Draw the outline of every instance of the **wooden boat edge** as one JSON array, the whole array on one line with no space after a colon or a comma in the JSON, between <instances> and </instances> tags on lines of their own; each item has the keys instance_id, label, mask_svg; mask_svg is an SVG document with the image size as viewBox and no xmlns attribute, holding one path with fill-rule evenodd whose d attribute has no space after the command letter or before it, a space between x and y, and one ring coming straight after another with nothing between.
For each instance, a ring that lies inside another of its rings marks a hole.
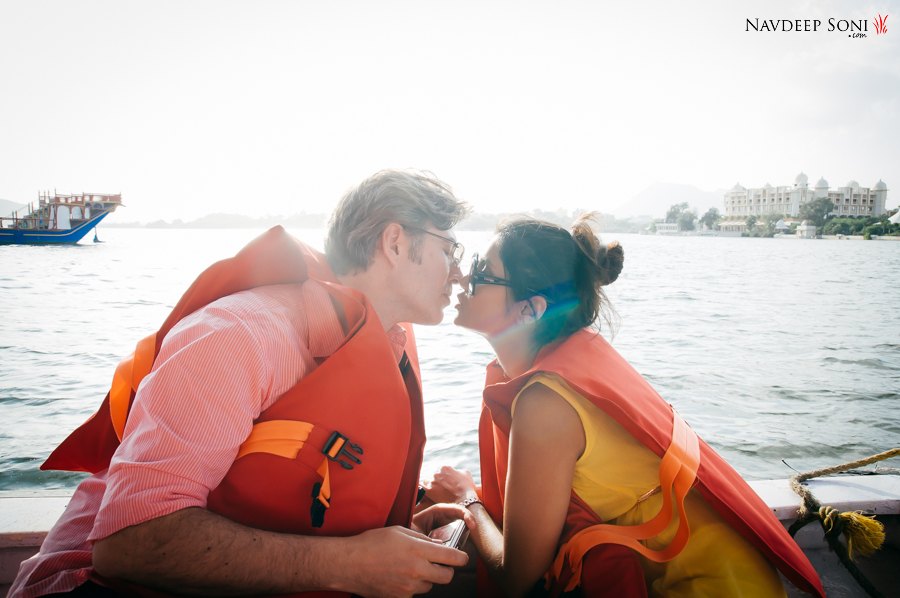
<instances>
[{"instance_id":1,"label":"wooden boat edge","mask_svg":"<svg viewBox=\"0 0 900 598\"><path fill-rule=\"evenodd\" d=\"M22 560L36 553L48 531L65 509L71 497L71 491L0 491L0 596L4 596ZM833 477L814 479L806 482L821 504L832 506L842 511L861 511L897 521L900 514L900 475L842 475ZM791 489L788 479L752 481L748 483L772 509L775 515L786 525L795 519L800 499ZM821 531L813 531L798 537L798 542L807 550L805 538L821 539ZM897 546L897 538L892 545Z\"/></svg>"}]
</instances>

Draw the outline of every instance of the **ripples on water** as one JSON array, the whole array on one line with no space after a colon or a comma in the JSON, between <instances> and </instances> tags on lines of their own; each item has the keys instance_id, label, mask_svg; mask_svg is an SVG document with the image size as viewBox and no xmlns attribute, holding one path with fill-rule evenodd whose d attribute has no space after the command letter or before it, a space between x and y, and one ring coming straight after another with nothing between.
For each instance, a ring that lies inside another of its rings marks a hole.
<instances>
[{"instance_id":1,"label":"ripples on water","mask_svg":"<svg viewBox=\"0 0 900 598\"><path fill-rule=\"evenodd\" d=\"M900 265L900 243L618 235L627 253L621 278L606 290L620 318L613 344L702 435L749 479L786 477L794 473L782 461L801 471L834 464L900 446L900 325L895 288ZM133 350L134 343L157 327L194 277L206 266L237 251L260 231L103 229L105 243L62 247L0 247L0 404L6 424L0 432L0 490L72 488L82 475L38 470L39 464L59 442L97 408L107 389L116 363ZM424 477L445 463L478 471L476 426L485 365L493 356L482 338L451 325L455 311L450 307L441 326L416 328L425 387L428 440ZM490 233L462 232L458 235L470 252L485 250ZM300 237L321 247L322 231L294 231Z\"/></svg>"}]
</instances>

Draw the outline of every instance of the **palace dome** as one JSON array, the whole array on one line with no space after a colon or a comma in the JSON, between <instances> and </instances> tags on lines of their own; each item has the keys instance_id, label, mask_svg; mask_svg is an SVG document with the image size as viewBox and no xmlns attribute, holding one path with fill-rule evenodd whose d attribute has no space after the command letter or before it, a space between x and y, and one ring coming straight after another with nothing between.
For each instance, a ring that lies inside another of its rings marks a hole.
<instances>
[{"instance_id":1,"label":"palace dome","mask_svg":"<svg viewBox=\"0 0 900 598\"><path fill-rule=\"evenodd\" d=\"M887 190L887 187L885 183L880 179L879 180L874 187L875 190Z\"/></svg>"},{"instance_id":2,"label":"palace dome","mask_svg":"<svg viewBox=\"0 0 900 598\"><path fill-rule=\"evenodd\" d=\"M808 182L808 177L802 172L798 174L795 180L795 185L806 185Z\"/></svg>"},{"instance_id":3,"label":"palace dome","mask_svg":"<svg viewBox=\"0 0 900 598\"><path fill-rule=\"evenodd\" d=\"M825 189L829 188L829 184L828 183L824 178L825 177L821 177L817 183L816 185L816 189L825 188Z\"/></svg>"}]
</instances>

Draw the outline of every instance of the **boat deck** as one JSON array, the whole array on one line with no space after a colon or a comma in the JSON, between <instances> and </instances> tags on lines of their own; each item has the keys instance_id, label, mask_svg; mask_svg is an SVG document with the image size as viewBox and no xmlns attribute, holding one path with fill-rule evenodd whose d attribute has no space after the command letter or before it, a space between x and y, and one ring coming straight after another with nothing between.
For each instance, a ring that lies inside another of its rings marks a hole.
<instances>
[{"instance_id":1,"label":"boat deck","mask_svg":"<svg viewBox=\"0 0 900 598\"><path fill-rule=\"evenodd\" d=\"M5 597L11 583L15 576L20 562L36 553L48 531L63 512L71 496L71 492L58 491L28 492L0 491L0 596Z\"/></svg>"},{"instance_id":2,"label":"boat deck","mask_svg":"<svg viewBox=\"0 0 900 598\"><path fill-rule=\"evenodd\" d=\"M828 598L863 598L868 596L847 570L839 561L835 553L831 552L824 539L822 527L814 522L802 528L794 537L819 574ZM869 558L858 558L855 562L863 574L885 597L900 596L900 531L900 515L886 515L878 518L885 526L886 539L881 549ZM785 585L791 598L809 596L787 583Z\"/></svg>"},{"instance_id":3,"label":"boat deck","mask_svg":"<svg viewBox=\"0 0 900 598\"><path fill-rule=\"evenodd\" d=\"M856 563L863 575L885 596L900 596L900 491L900 475L840 475L832 477L814 479L806 482L820 504L831 506L842 511L860 510L877 516L885 526L886 541L873 557L857 559ZM795 538L819 574L829 598L851 598L867 596L826 543L821 525L813 522L798 531ZM768 480L749 483L772 508L777 517L788 527L794 520L799 498L791 489L787 480ZM787 583L791 597L806 595Z\"/></svg>"},{"instance_id":4,"label":"boat deck","mask_svg":"<svg viewBox=\"0 0 900 598\"><path fill-rule=\"evenodd\" d=\"M870 558L859 558L857 565L884 596L900 595L900 492L900 475L841 475L807 482L818 501L843 511L860 510L875 514L885 524L887 540L881 550ZM30 492L0 491L0 596L5 597L20 562L36 553L47 532L65 509L72 493L62 491ZM811 523L799 531L796 538L820 574L829 598L848 598L866 595L829 549L823 538L823 533L819 524ZM773 510L776 516L787 526L793 521L800 499L792 491L786 479L749 482L754 489ZM805 596L787 584L790 596Z\"/></svg>"}]
</instances>

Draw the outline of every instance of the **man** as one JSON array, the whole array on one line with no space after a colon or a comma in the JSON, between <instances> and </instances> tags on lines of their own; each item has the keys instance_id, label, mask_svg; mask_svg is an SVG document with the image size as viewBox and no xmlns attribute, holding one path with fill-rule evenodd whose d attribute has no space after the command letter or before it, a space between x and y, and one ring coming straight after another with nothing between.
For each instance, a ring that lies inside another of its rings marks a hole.
<instances>
[{"instance_id":1,"label":"man","mask_svg":"<svg viewBox=\"0 0 900 598\"><path fill-rule=\"evenodd\" d=\"M413 516L424 438L415 346L400 323L438 324L458 279L462 248L450 231L468 210L445 184L423 173L383 171L367 179L343 198L329 222L325 264L322 256L274 228L233 258L211 266L190 288L158 333L139 343L134 356L119 366L111 391L100 410L53 453L45 466L96 472L82 483L37 555L22 564L9 596L149 594L155 592L204 595L281 594L325 589L369 596L400 596L426 592L435 583L449 583L455 567L466 563L466 554L433 542L419 532L468 514L459 506L433 507Z\"/></svg>"}]
</instances>

